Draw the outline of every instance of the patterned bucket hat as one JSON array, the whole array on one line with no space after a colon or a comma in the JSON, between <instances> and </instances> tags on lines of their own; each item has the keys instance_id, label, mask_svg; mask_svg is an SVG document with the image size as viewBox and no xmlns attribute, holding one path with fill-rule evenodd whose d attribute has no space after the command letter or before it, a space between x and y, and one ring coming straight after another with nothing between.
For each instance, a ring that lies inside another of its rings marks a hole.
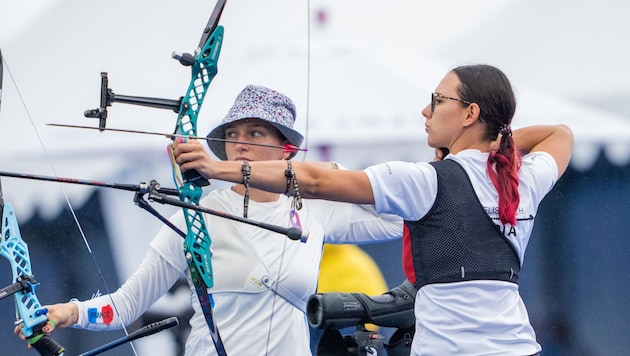
<instances>
[{"instance_id":1,"label":"patterned bucket hat","mask_svg":"<svg viewBox=\"0 0 630 356\"><path fill-rule=\"evenodd\" d=\"M303 140L303 136L292 128L295 121L296 113L296 109L293 103L286 95L271 89L261 86L247 85L240 93L237 97L233 105L219 125L208 134L207 138L225 139L225 129L228 124L241 120L251 118L255 118L267 121L277 129L281 134L285 136L289 143L297 147L301 145ZM206 141L209 147L216 156L222 160L227 160L225 149L225 142L209 140ZM288 158L293 158L297 152L293 152Z\"/></svg>"}]
</instances>

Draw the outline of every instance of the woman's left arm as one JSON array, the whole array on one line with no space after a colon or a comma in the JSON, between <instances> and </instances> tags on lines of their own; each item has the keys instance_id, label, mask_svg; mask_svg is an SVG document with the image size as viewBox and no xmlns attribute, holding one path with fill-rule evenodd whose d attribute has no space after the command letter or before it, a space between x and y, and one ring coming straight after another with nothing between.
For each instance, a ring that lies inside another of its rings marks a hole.
<instances>
[{"instance_id":1,"label":"woman's left arm","mask_svg":"<svg viewBox=\"0 0 630 356\"><path fill-rule=\"evenodd\" d=\"M558 167L558 177L562 176L569 164L573 148L573 134L570 128L565 125L540 125L521 128L513 131L514 140L519 150L526 153L540 151L545 152L552 156Z\"/></svg>"},{"instance_id":2,"label":"woman's left arm","mask_svg":"<svg viewBox=\"0 0 630 356\"><path fill-rule=\"evenodd\" d=\"M289 162L297 180L300 194L304 198L322 199L360 204L374 204L374 198L371 185L367 175L362 171L327 169L316 163L293 161L275 160L273 161L262 161L248 162L251 172L249 182L251 187L282 194L293 195L293 185L289 181L286 174ZM212 159L198 142L181 143L176 141L173 145L173 152L177 163L182 171L194 169L208 179L217 179L237 183L243 183L243 161L219 161Z\"/></svg>"}]
</instances>

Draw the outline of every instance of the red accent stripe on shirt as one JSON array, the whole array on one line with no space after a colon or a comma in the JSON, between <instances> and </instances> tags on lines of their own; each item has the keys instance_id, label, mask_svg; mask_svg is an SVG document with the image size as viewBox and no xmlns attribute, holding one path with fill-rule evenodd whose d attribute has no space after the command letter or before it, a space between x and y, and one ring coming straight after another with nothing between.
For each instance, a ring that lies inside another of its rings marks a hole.
<instances>
[{"instance_id":1,"label":"red accent stripe on shirt","mask_svg":"<svg viewBox=\"0 0 630 356\"><path fill-rule=\"evenodd\" d=\"M414 269L412 250L411 241L411 237L408 229L405 223L403 226L402 251L402 264L404 273L408 281L413 284L416 282L415 267Z\"/></svg>"}]
</instances>

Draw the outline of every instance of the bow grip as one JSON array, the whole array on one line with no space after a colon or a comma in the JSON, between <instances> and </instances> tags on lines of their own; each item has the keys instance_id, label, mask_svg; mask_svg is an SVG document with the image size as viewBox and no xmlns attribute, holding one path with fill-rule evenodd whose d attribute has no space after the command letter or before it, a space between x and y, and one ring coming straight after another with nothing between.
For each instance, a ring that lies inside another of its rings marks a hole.
<instances>
[{"instance_id":1,"label":"bow grip","mask_svg":"<svg viewBox=\"0 0 630 356\"><path fill-rule=\"evenodd\" d=\"M202 187L210 185L210 182L201 175L198 171L194 170L189 170L182 173L185 182L188 182L200 187Z\"/></svg>"},{"instance_id":2,"label":"bow grip","mask_svg":"<svg viewBox=\"0 0 630 356\"><path fill-rule=\"evenodd\" d=\"M47 320L37 325L33 329L33 334L31 337L27 337L27 341L37 350L40 355L45 356L59 356L64 355L65 349L53 339L44 333L43 334L42 328L47 324Z\"/></svg>"}]
</instances>

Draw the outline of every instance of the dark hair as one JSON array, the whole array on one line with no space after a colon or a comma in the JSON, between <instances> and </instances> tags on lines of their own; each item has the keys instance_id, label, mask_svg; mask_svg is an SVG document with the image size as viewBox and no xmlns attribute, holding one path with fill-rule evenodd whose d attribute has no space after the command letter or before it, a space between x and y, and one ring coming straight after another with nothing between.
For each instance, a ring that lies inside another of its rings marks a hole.
<instances>
[{"instance_id":1,"label":"dark hair","mask_svg":"<svg viewBox=\"0 0 630 356\"><path fill-rule=\"evenodd\" d=\"M486 125L485 140L495 141L500 133L502 135L499 147L496 151L491 150L488 157L487 166L488 173L499 195L498 205L499 209L499 216L502 223L516 225L516 210L520 201L520 197L518 189L518 172L521 162L520 154L515 145L511 132L510 125L515 112L516 100L510 82L503 72L497 68L489 65L470 65L458 67L452 70L458 77L462 84L458 90L461 99L478 104L480 111L479 120Z\"/></svg>"}]
</instances>

